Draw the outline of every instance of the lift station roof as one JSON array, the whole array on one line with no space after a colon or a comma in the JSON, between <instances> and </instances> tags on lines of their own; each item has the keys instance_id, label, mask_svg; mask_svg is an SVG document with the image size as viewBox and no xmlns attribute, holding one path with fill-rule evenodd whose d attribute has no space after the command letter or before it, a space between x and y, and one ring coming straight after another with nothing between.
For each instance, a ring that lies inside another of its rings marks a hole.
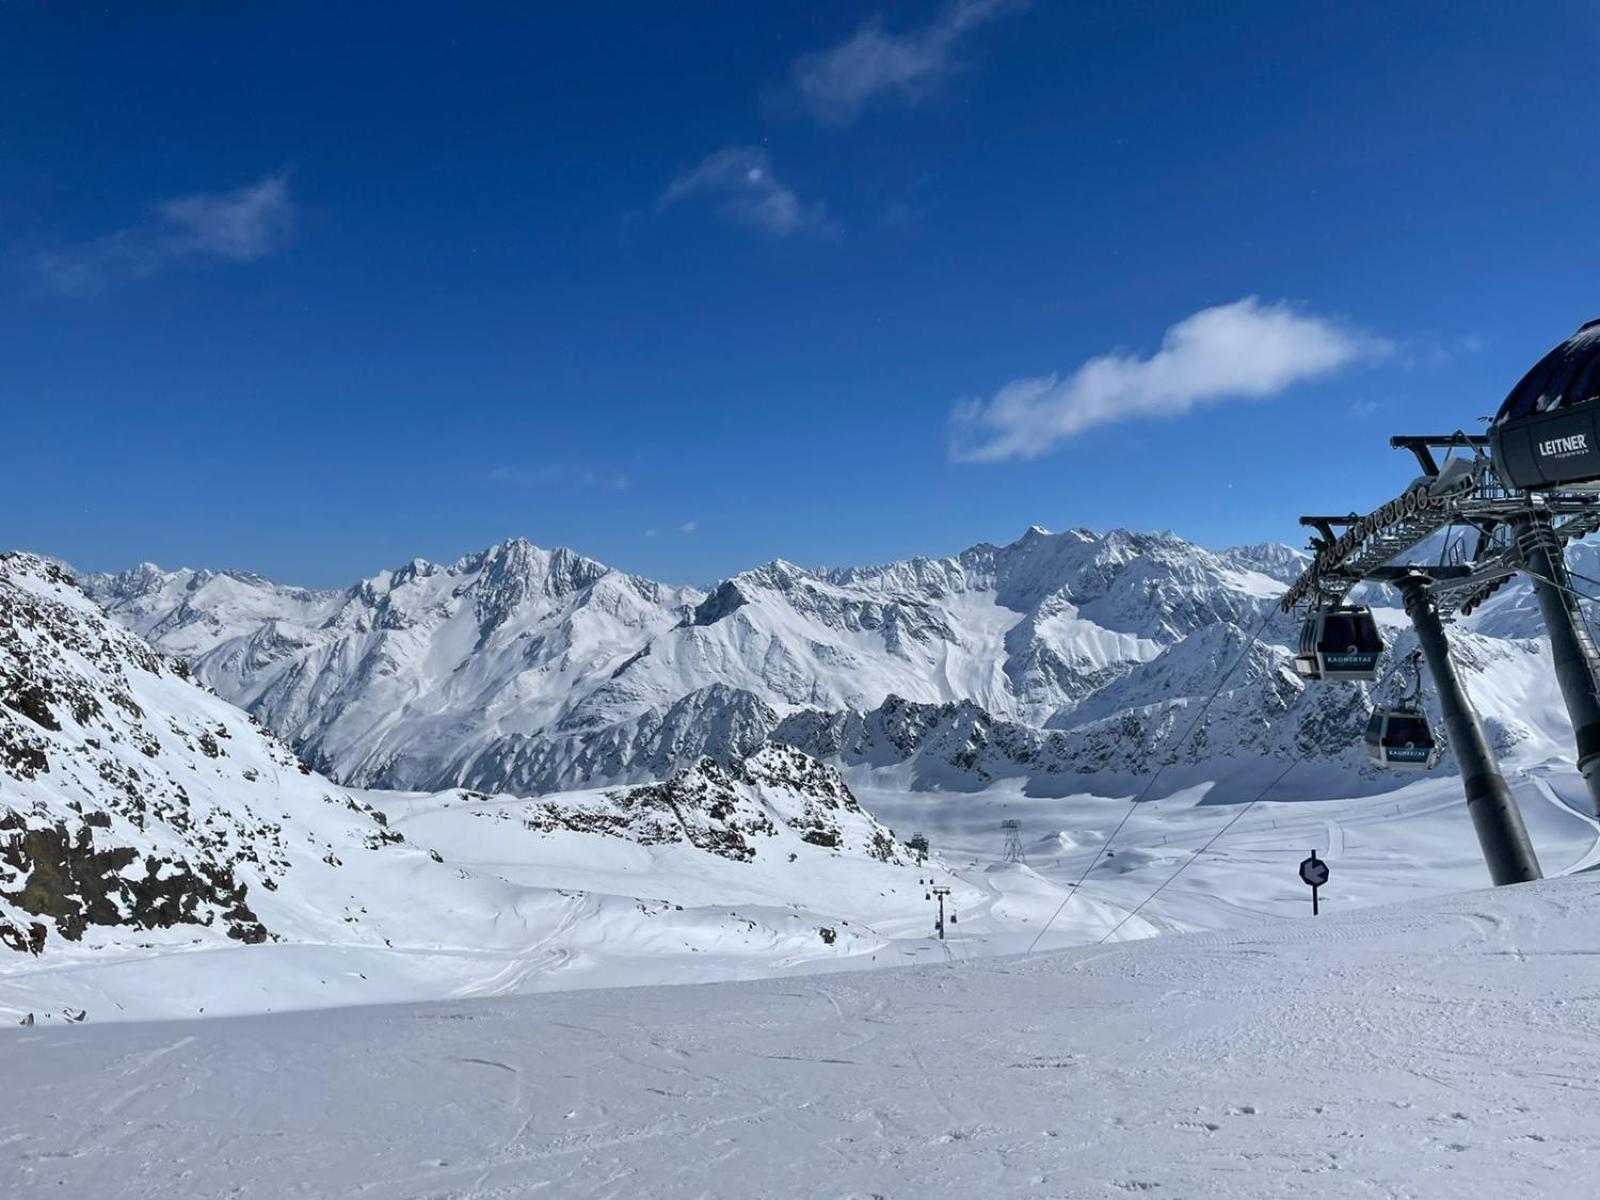
<instances>
[{"instance_id":1,"label":"lift station roof","mask_svg":"<svg viewBox=\"0 0 1600 1200\"><path fill-rule=\"evenodd\" d=\"M1590 321L1537 362L1506 398L1489 429L1491 451L1502 476L1517 487L1536 489L1600 479L1600 351L1600 320Z\"/></svg>"}]
</instances>

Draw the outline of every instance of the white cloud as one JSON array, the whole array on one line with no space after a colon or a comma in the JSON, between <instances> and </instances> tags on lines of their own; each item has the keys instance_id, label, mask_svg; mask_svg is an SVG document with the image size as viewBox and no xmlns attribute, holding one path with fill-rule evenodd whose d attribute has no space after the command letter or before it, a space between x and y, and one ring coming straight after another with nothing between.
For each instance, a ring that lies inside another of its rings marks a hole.
<instances>
[{"instance_id":1,"label":"white cloud","mask_svg":"<svg viewBox=\"0 0 1600 1200\"><path fill-rule=\"evenodd\" d=\"M823 224L822 205L802 202L795 192L775 178L767 151L753 147L727 147L708 156L698 166L678 176L659 199L658 210L692 198L705 199L723 218L759 231L780 237Z\"/></svg>"},{"instance_id":2,"label":"white cloud","mask_svg":"<svg viewBox=\"0 0 1600 1200\"><path fill-rule=\"evenodd\" d=\"M1264 304L1255 296L1200 311L1168 328L1159 350L1147 358L1121 351L1091 359L1067 376L1014 379L987 400L973 399L958 406L952 417L952 457L970 462L1043 456L1058 443L1097 426L1130 419L1179 416L1202 404L1271 396L1291 386L1390 352L1390 343L1331 320L1298 312L1285 303Z\"/></svg>"},{"instance_id":3,"label":"white cloud","mask_svg":"<svg viewBox=\"0 0 1600 1200\"><path fill-rule=\"evenodd\" d=\"M267 176L253 185L222 193L205 193L164 201L156 209L167 230L167 249L172 253L198 253L241 263L261 258L281 246L292 230L294 214L284 174Z\"/></svg>"},{"instance_id":4,"label":"white cloud","mask_svg":"<svg viewBox=\"0 0 1600 1200\"><path fill-rule=\"evenodd\" d=\"M94 292L122 279L150 276L177 262L211 260L242 263L264 258L284 245L292 234L296 211L289 194L287 177L282 173L267 176L251 185L225 192L196 194L158 202L142 222L87 241L55 248L36 255L35 264L43 283L52 290L66 294Z\"/></svg>"},{"instance_id":5,"label":"white cloud","mask_svg":"<svg viewBox=\"0 0 1600 1200\"><path fill-rule=\"evenodd\" d=\"M696 521L691 520L684 523L679 527L681 533L687 535L695 533L699 527Z\"/></svg>"},{"instance_id":6,"label":"white cloud","mask_svg":"<svg viewBox=\"0 0 1600 1200\"><path fill-rule=\"evenodd\" d=\"M1027 0L951 0L928 26L902 34L887 34L875 19L863 25L849 40L829 50L806 55L796 61L793 70L795 85L818 119L828 124L845 125L855 121L866 104L879 95L892 95L912 104L931 93L954 68L954 53L958 42L971 31L1011 11L1025 7Z\"/></svg>"}]
</instances>

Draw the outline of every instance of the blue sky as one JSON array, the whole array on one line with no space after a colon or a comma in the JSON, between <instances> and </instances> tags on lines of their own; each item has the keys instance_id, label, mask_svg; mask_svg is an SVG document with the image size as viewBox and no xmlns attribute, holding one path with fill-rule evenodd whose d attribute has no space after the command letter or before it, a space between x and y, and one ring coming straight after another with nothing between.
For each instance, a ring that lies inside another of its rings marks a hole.
<instances>
[{"instance_id":1,"label":"blue sky","mask_svg":"<svg viewBox=\"0 0 1600 1200\"><path fill-rule=\"evenodd\" d=\"M81 4L10 0L0 11L0 413L7 439L0 540L100 570L138 561L251 568L294 583L337 585L418 555L443 560L516 533L671 581L705 581L778 555L807 564L868 562L1015 538L1027 525L1168 528L1209 544L1302 539L1297 514L1379 503L1406 483L1409 459L1386 448L1389 433L1475 428L1532 361L1597 314L1593 89L1585 74L1600 28L1595 4L1065 4L1061 3L584 5Z\"/></svg>"}]
</instances>

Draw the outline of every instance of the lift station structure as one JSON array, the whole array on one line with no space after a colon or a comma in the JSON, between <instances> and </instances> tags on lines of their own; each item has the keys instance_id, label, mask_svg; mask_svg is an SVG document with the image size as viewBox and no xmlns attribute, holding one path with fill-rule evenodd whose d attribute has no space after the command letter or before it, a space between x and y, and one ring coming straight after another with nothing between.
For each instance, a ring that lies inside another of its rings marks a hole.
<instances>
[{"instance_id":1,"label":"lift station structure","mask_svg":"<svg viewBox=\"0 0 1600 1200\"><path fill-rule=\"evenodd\" d=\"M1422 472L1402 494L1366 514L1302 516L1300 522L1312 530L1313 561L1279 601L1283 612L1299 612L1304 621L1295 668L1308 679L1376 680L1383 644L1370 608L1350 602L1350 593L1362 582L1384 583L1398 590L1417 634L1491 878L1496 885L1539 879L1542 873L1522 819L1450 653L1445 627L1454 617L1468 615L1520 572L1529 578L1550 637L1557 680L1574 729L1577 763L1596 813L1600 815L1600 654L1580 611L1565 561L1565 544L1600 530L1600 321L1590 322L1539 361L1508 395L1485 435L1396 436L1390 445L1413 453ZM1415 690L1394 709L1379 709L1366 735L1370 754L1382 766L1414 766L1434 753L1434 741ZM1465 534L1437 563L1405 562L1420 545L1450 526Z\"/></svg>"}]
</instances>

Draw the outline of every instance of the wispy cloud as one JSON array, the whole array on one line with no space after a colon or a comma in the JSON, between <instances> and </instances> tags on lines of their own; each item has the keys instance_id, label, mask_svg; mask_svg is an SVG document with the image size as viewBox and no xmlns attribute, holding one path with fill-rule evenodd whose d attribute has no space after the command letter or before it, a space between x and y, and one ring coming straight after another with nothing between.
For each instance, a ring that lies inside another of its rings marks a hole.
<instances>
[{"instance_id":1,"label":"wispy cloud","mask_svg":"<svg viewBox=\"0 0 1600 1200\"><path fill-rule=\"evenodd\" d=\"M680 533L687 535L694 534L698 529L698 521L690 520L683 523L679 528Z\"/></svg>"},{"instance_id":2,"label":"wispy cloud","mask_svg":"<svg viewBox=\"0 0 1600 1200\"><path fill-rule=\"evenodd\" d=\"M803 56L794 65L793 76L796 87L817 118L827 124L846 125L853 122L868 103L878 96L892 96L911 104L931 94L955 68L955 48L966 35L998 17L1025 7L1027 0L953 0L925 27L899 34L886 33L877 19L865 23L850 39L832 49Z\"/></svg>"},{"instance_id":3,"label":"wispy cloud","mask_svg":"<svg viewBox=\"0 0 1600 1200\"><path fill-rule=\"evenodd\" d=\"M600 470L587 466L562 463L553 464L503 465L492 468L487 475L492 483L510 486L555 487L571 489L598 489L624 491L631 487L632 480L624 473Z\"/></svg>"},{"instance_id":4,"label":"wispy cloud","mask_svg":"<svg viewBox=\"0 0 1600 1200\"><path fill-rule=\"evenodd\" d=\"M1479 335L1469 334L1447 338L1434 335L1408 341L1398 348L1398 360L1403 367L1414 370L1435 370L1448 367L1482 352L1486 344Z\"/></svg>"},{"instance_id":5,"label":"wispy cloud","mask_svg":"<svg viewBox=\"0 0 1600 1200\"><path fill-rule=\"evenodd\" d=\"M48 249L34 256L36 269L45 286L64 295L96 292L122 279L148 277L181 262L213 261L244 263L264 258L284 245L292 234L296 215L285 174L277 173L232 191L196 194L160 201L141 222L89 240Z\"/></svg>"},{"instance_id":6,"label":"wispy cloud","mask_svg":"<svg viewBox=\"0 0 1600 1200\"><path fill-rule=\"evenodd\" d=\"M1147 357L1121 352L1094 357L1068 375L1012 380L990 398L965 401L952 414L952 457L970 462L1039 457L1061 442L1096 426L1139 418L1179 416L1203 404L1271 396L1297 384L1390 352L1393 344L1333 320L1299 312L1286 303L1264 304L1255 296L1201 311L1168 328L1159 350Z\"/></svg>"},{"instance_id":7,"label":"wispy cloud","mask_svg":"<svg viewBox=\"0 0 1600 1200\"><path fill-rule=\"evenodd\" d=\"M658 211L687 200L700 199L710 204L721 217L751 229L781 237L806 229L819 227L825 222L821 203L807 203L774 175L769 153L757 147L728 147L713 153L694 168L679 175L669 186L658 202Z\"/></svg>"}]
</instances>

